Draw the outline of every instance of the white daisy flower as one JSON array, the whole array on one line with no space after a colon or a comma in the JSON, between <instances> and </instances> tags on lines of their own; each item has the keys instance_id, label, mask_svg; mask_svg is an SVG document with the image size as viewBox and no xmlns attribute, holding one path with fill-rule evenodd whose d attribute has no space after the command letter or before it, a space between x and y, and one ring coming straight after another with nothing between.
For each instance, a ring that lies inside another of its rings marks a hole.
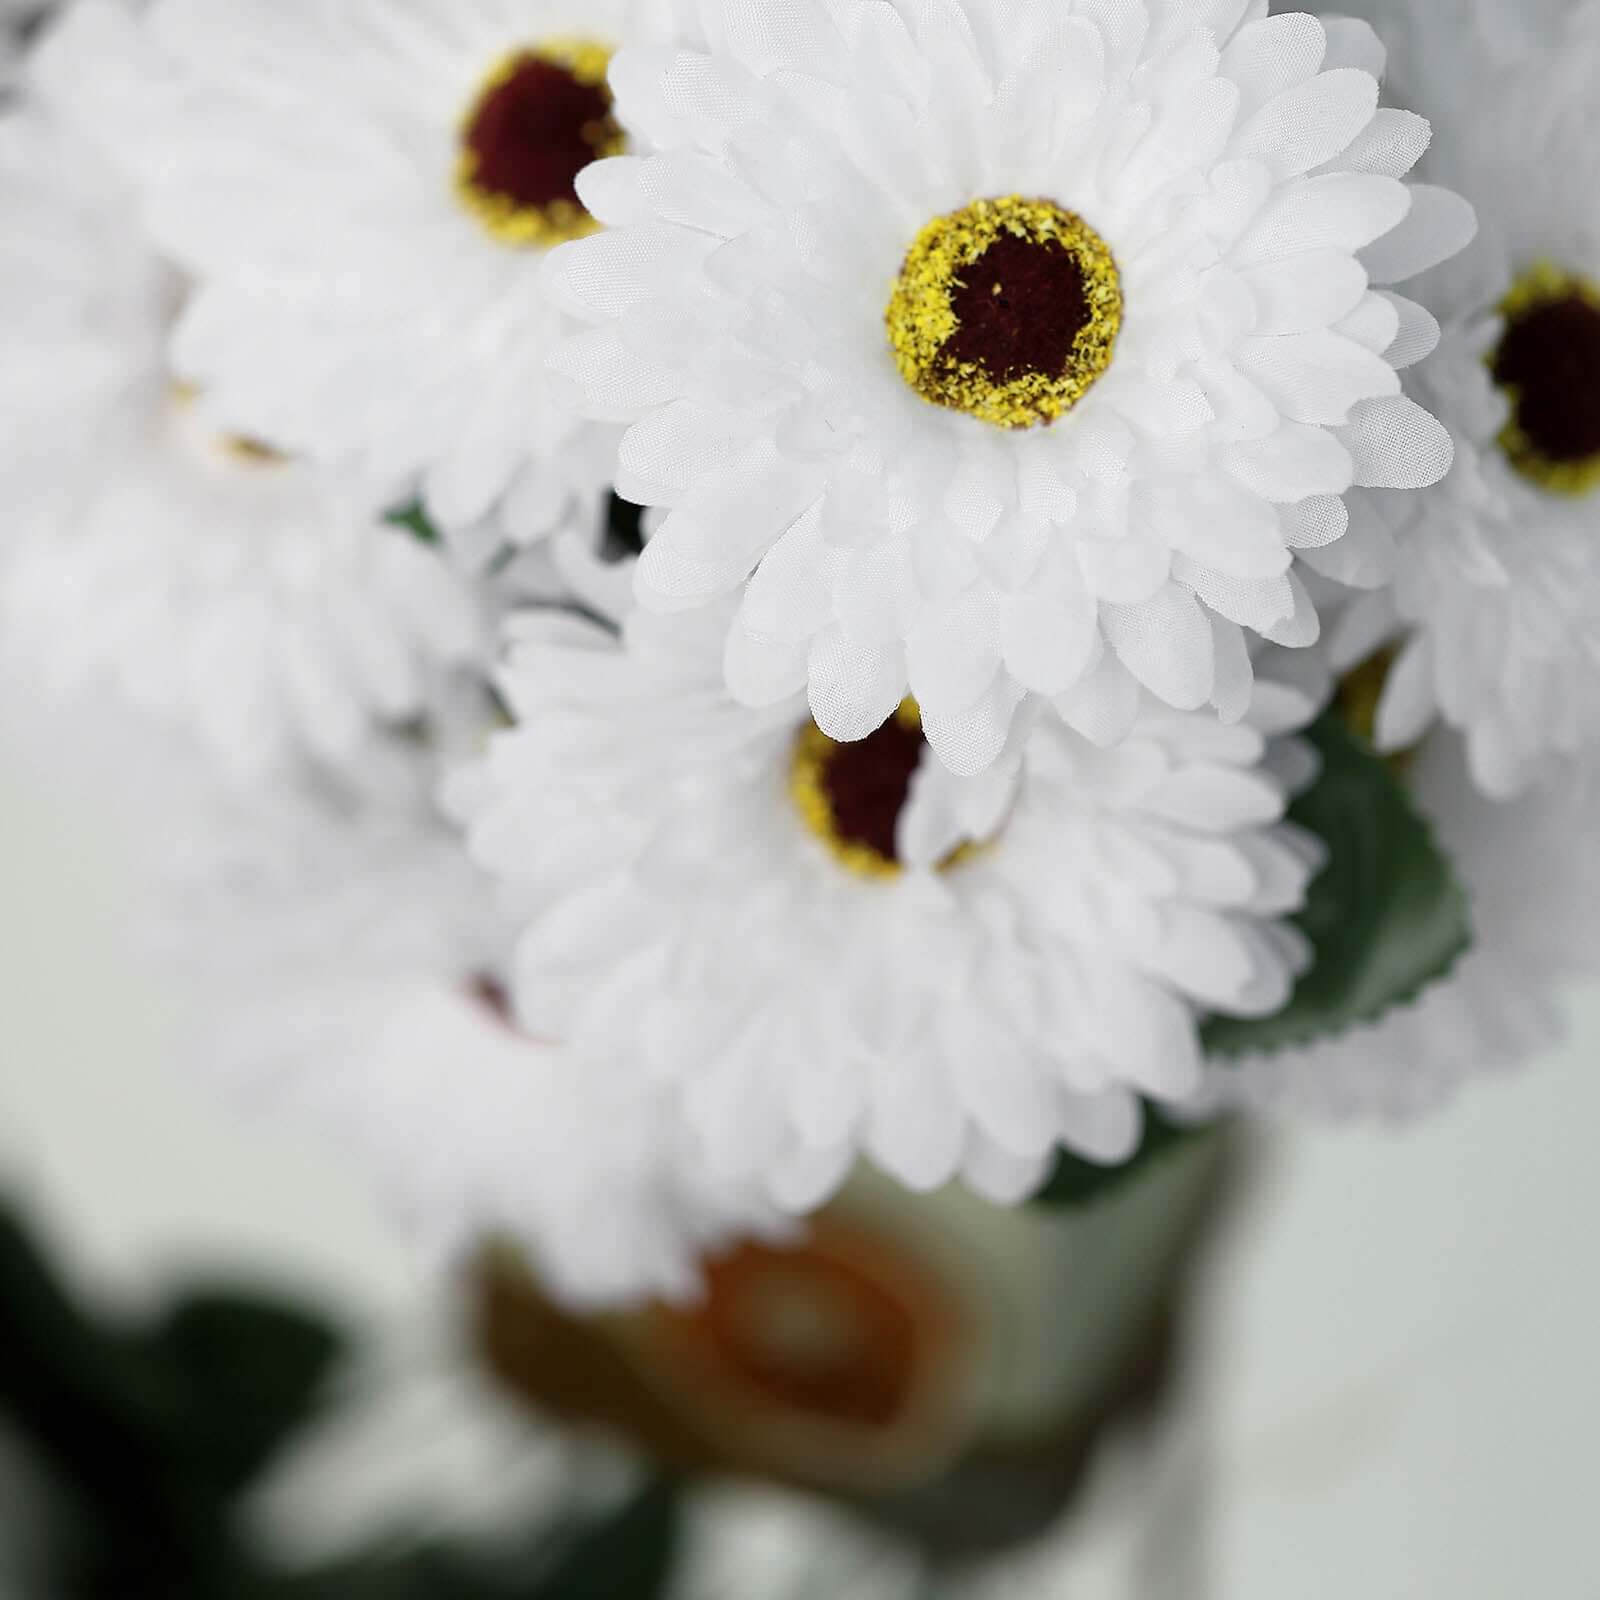
<instances>
[{"instance_id":1,"label":"white daisy flower","mask_svg":"<svg viewBox=\"0 0 1600 1600\"><path fill-rule=\"evenodd\" d=\"M626 50L612 66L619 118L659 153L600 162L578 181L586 206L611 229L552 252L546 278L564 306L591 323L555 359L583 388L590 414L628 422L618 484L628 497L671 509L638 569L642 603L666 611L738 592L727 681L739 700L758 707L808 685L813 716L830 738L860 740L915 695L934 751L957 773L980 772L999 755L1014 710L1029 694L1053 701L1071 725L1113 738L1138 681L1170 705L1243 714L1251 681L1243 629L1292 646L1316 638L1318 620L1294 566L1295 554L1339 539L1352 485L1424 487L1444 474L1451 450L1441 427L1401 394L1396 368L1430 348L1432 318L1387 288L1451 254L1471 235L1471 210L1452 194L1402 181L1430 137L1421 118L1377 106L1383 48L1366 24L1266 14L1265 0L969 0L927 10L870 0L698 7L675 48Z\"/></svg>"},{"instance_id":2,"label":"white daisy flower","mask_svg":"<svg viewBox=\"0 0 1600 1600\"><path fill-rule=\"evenodd\" d=\"M1420 375L1412 392L1450 427L1456 446L1456 466L1437 493L1424 496L1375 495L1358 508L1352 537L1311 559L1344 581L1394 585L1355 607L1333 640L1339 666L1349 666L1383 645L1399 651L1378 716L1377 739L1384 749L1405 749L1439 717L1466 735L1473 779L1491 796L1509 797L1600 743L1600 539L1600 213L1595 203L1600 147L1592 128L1593 83L1600 68L1600 7L1570 6L1534 27L1532 11L1490 25L1406 32L1406 86L1442 129L1433 167L1477 202L1486 226L1473 248L1432 275L1429 301L1446 315L1445 349Z\"/></svg>"},{"instance_id":3,"label":"white daisy flower","mask_svg":"<svg viewBox=\"0 0 1600 1600\"><path fill-rule=\"evenodd\" d=\"M30 58L27 100L0 124L0 320L8 353L0 377L0 480L8 510L1 562L7 655L34 686L111 695L120 705L195 734L235 777L252 778L305 756L351 768L367 756L375 729L416 718L455 672L481 665L489 636L474 596L441 558L337 483L248 439L222 434L168 372L162 348L186 287L146 239L117 160L118 127L102 118L93 86L116 62L131 23L121 6L76 6Z\"/></svg>"},{"instance_id":4,"label":"white daisy flower","mask_svg":"<svg viewBox=\"0 0 1600 1600\"><path fill-rule=\"evenodd\" d=\"M597 1309L647 1299L693 1297L701 1256L744 1234L784 1237L785 1224L750 1192L708 1178L663 1111L664 1094L515 1029L504 1005L501 974L509 946L491 887L472 866L454 829L426 810L379 809L331 795L283 789L252 804L189 805L166 869L165 943L206 1000L205 1049L217 1068L267 1102L318 1120L370 1169L430 1251L451 1260L501 1233L525 1248L549 1293L574 1309Z\"/></svg>"},{"instance_id":5,"label":"white daisy flower","mask_svg":"<svg viewBox=\"0 0 1600 1600\"><path fill-rule=\"evenodd\" d=\"M1586 399L1585 360L1600 386L1600 286L1537 269L1505 303L1505 311L1453 324L1417 393L1450 426L1456 442L1456 463L1442 486L1428 496L1375 495L1358 507L1351 537L1324 554L1327 573L1357 584L1386 580L1390 584L1351 605L1329 635L1335 667L1348 671L1383 650L1394 653L1375 723L1375 742L1387 753L1409 749L1441 718L1466 736L1472 780L1489 796L1506 799L1600 744L1600 492L1600 405Z\"/></svg>"},{"instance_id":6,"label":"white daisy flower","mask_svg":"<svg viewBox=\"0 0 1600 1600\"><path fill-rule=\"evenodd\" d=\"M1286 785L1264 761L1268 737L1310 716L1313 694L1263 682L1247 720L1232 727L1143 698L1126 741L1108 752L1052 717L1032 720L1015 759L963 780L929 757L914 702L907 701L869 739L840 744L817 727L798 692L758 712L733 703L722 684L722 643L735 601L671 617L633 611L618 638L573 616L525 619L500 687L521 726L494 739L470 812L474 853L525 896L530 924L519 945L511 990L522 1026L676 1089L713 1172L764 1181L780 1204L804 1210L831 1191L859 1151L917 1190L960 1177L990 1198L1013 1201L1033 1188L1060 1144L1107 1164L1125 1159L1140 1140L1140 1095L1180 1100L1198 1084L1197 1013L1268 1014L1283 1005L1306 950L1279 916L1299 906L1317 845L1281 820ZM1294 744L1275 758L1304 776L1304 749Z\"/></svg>"},{"instance_id":7,"label":"white daisy flower","mask_svg":"<svg viewBox=\"0 0 1600 1600\"><path fill-rule=\"evenodd\" d=\"M1426 739L1405 768L1408 786L1469 895L1474 943L1455 967L1412 1002L1367 1025L1304 1048L1215 1065L1208 1070L1207 1098L1212 1105L1337 1118L1409 1118L1434 1109L1474 1079L1524 1066L1561 1041L1568 1031L1565 988L1600 971L1600 935L1592 910L1600 898L1600 849L1597 845L1595 778L1575 773L1515 802L1494 801L1481 793L1468 776L1469 754L1462 736L1444 728Z\"/></svg>"},{"instance_id":8,"label":"white daisy flower","mask_svg":"<svg viewBox=\"0 0 1600 1600\"><path fill-rule=\"evenodd\" d=\"M147 26L162 61L151 69L141 115L164 118L170 137L149 142L143 175L158 230L200 283L176 330L175 362L231 428L354 470L393 493L419 493L436 521L454 534L485 523L523 543L554 530L611 478L616 433L581 421L544 359L568 324L539 287L539 266L550 245L596 226L576 197L572 178L589 160L624 149L604 77L610 51L636 34L642 0L364 0L158 0Z\"/></svg>"}]
</instances>

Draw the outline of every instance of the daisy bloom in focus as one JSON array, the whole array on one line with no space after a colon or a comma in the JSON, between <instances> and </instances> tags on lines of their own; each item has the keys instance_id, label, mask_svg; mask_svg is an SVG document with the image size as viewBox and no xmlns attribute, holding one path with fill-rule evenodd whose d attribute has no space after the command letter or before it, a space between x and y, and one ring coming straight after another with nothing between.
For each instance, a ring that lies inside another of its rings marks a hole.
<instances>
[{"instance_id":1,"label":"daisy bloom in focus","mask_svg":"<svg viewBox=\"0 0 1600 1600\"><path fill-rule=\"evenodd\" d=\"M1247 634L1304 646L1319 632L1295 559L1342 537L1352 485L1421 488L1443 476L1451 447L1439 424L1400 392L1399 367L1426 354L1437 331L1427 311L1388 288L1459 250L1474 228L1469 206L1450 193L1403 181L1430 138L1425 121L1377 103L1384 49L1365 23L1266 13L1265 0L1081 0L1049 6L982 0L931 10L865 1L683 7L675 46L624 50L611 71L620 122L654 153L603 160L578 179L580 197L608 231L557 247L545 272L553 296L592 326L565 342L553 364L581 386L590 415L625 422L618 491L668 512L638 568L640 601L663 612L732 597L727 683L739 701L760 708L805 688L819 729L833 740L863 740L913 695L931 748L952 771L971 775L995 762L1024 700L1051 701L1071 726L1114 741L1137 684L1171 706L1242 716L1251 696Z\"/></svg>"},{"instance_id":2,"label":"daisy bloom in focus","mask_svg":"<svg viewBox=\"0 0 1600 1600\"><path fill-rule=\"evenodd\" d=\"M1298 906L1321 847L1282 819L1288 781L1309 778L1303 748L1284 735L1311 717L1315 691L1263 679L1246 720L1228 728L1207 712L1179 713L1135 689L1128 738L1108 751L1053 717L1030 721L1015 758L961 780L930 755L917 703L907 698L869 739L836 742L815 723L800 691L759 711L735 704L722 685L723 643L735 601L670 616L633 610L617 635L572 615L526 617L499 686L519 726L493 739L468 810L473 851L528 908L509 987L519 1024L673 1090L714 1175L764 1183L777 1202L804 1211L831 1193L860 1152L913 1189L933 1188L957 1177L993 1199L1011 1203L1034 1189L1060 1145L1105 1164L1126 1159L1141 1138L1140 1095L1181 1101L1200 1081L1199 1014L1267 1015L1283 1005L1308 951L1281 917ZM601 568L589 605L617 608L630 574Z\"/></svg>"},{"instance_id":3,"label":"daisy bloom in focus","mask_svg":"<svg viewBox=\"0 0 1600 1600\"><path fill-rule=\"evenodd\" d=\"M0 247L0 318L8 355L0 376L0 475L8 510L0 546L0 595L9 661L35 686L99 697L193 736L234 776L248 780L303 758L351 770L369 754L376 731L415 719L456 674L482 662L488 635L477 603L440 557L347 488L252 438L218 430L200 398L170 375L163 348L187 284L147 239L117 153L123 130L95 91L103 74L119 72L131 24L126 8L85 0L31 54L22 101L0 118L0 200L8 219ZM40 720L55 722L58 698L47 694Z\"/></svg>"},{"instance_id":4,"label":"daisy bloom in focus","mask_svg":"<svg viewBox=\"0 0 1600 1600\"><path fill-rule=\"evenodd\" d=\"M585 164L628 148L612 113L605 72L612 52L637 32L636 0L406 0L349 0L157 0L145 19L151 50L140 114L171 136L145 140L144 189L160 234L198 281L175 335L175 363L230 427L353 470L395 495L419 494L435 522L477 554L491 553L503 535L524 543L550 532L610 482L615 433L582 423L544 358L568 325L539 287L539 267L550 246L594 229L572 181Z\"/></svg>"},{"instance_id":5,"label":"daisy bloom in focus","mask_svg":"<svg viewBox=\"0 0 1600 1600\"><path fill-rule=\"evenodd\" d=\"M1490 796L1508 798L1600 752L1600 202L1600 141L1593 131L1591 88L1600 67L1600 9L1574 5L1536 31L1522 15L1491 26L1402 31L1407 87L1440 128L1432 167L1477 203L1485 225L1473 247L1430 275L1428 299L1446 320L1444 348L1417 376L1414 393L1451 428L1456 464L1440 489L1424 497L1374 493L1352 507L1357 527L1329 570L1350 582L1387 584L1353 610L1332 640L1341 669L1385 648L1397 656L1378 715L1377 740L1386 751L1408 748L1439 718L1464 734L1472 778Z\"/></svg>"}]
</instances>

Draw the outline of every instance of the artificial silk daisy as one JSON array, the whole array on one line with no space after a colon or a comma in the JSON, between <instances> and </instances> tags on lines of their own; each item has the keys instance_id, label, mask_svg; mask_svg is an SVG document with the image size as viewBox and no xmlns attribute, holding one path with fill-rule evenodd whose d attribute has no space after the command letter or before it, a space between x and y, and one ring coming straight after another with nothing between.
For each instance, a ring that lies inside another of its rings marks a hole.
<instances>
[{"instance_id":1,"label":"artificial silk daisy","mask_svg":"<svg viewBox=\"0 0 1600 1600\"><path fill-rule=\"evenodd\" d=\"M1443 129L1433 167L1477 202L1485 227L1472 248L1430 276L1429 299L1446 318L1444 349L1417 376L1415 395L1447 424L1456 443L1456 465L1440 489L1428 496L1371 495L1355 508L1358 536L1328 552L1327 570L1352 581L1393 580L1352 612L1334 640L1341 667L1384 647L1399 653L1378 715L1377 738L1383 749L1405 749L1440 716L1466 736L1473 780L1494 797L1512 795L1600 745L1600 539L1600 213L1595 200L1600 150L1592 129L1592 86L1600 61L1600 10L1580 5L1533 28L1527 15L1489 26L1405 32L1406 87Z\"/></svg>"},{"instance_id":2,"label":"artificial silk daisy","mask_svg":"<svg viewBox=\"0 0 1600 1600\"><path fill-rule=\"evenodd\" d=\"M1593 383L1600 384L1600 289L1564 274L1536 268L1488 313L1452 324L1418 394L1449 423L1456 442L1456 462L1445 483L1428 496L1373 495L1358 505L1348 559L1330 561L1326 569L1355 583L1388 582L1349 608L1329 635L1333 661L1346 671L1374 658L1392 662L1376 717L1375 742L1388 753L1408 749L1441 717L1466 737L1471 778L1487 795L1504 800L1600 746L1600 543L1600 411L1581 369L1591 363Z\"/></svg>"},{"instance_id":3,"label":"artificial silk daisy","mask_svg":"<svg viewBox=\"0 0 1600 1600\"><path fill-rule=\"evenodd\" d=\"M610 53L636 31L637 0L414 0L399 7L390 0L158 0L146 25L157 52L138 111L169 135L147 143L145 187L161 235L199 280L175 334L175 362L232 428L352 469L396 494L418 492L438 524L490 546L501 531L523 543L551 531L610 478L614 434L582 423L544 358L568 324L539 287L539 266L550 246L596 227L574 190L574 175L593 159L626 149L605 79Z\"/></svg>"},{"instance_id":4,"label":"artificial silk daisy","mask_svg":"<svg viewBox=\"0 0 1600 1600\"><path fill-rule=\"evenodd\" d=\"M1215 1105L1340 1118L1407 1118L1434 1109L1474 1079L1524 1066L1561 1041L1569 1030L1565 989L1600 972L1600 944L1592 912L1600 893L1600 850L1595 849L1596 772L1568 771L1536 792L1511 802L1489 799L1471 780L1467 742L1455 730L1439 728L1408 756L1404 770L1408 787L1469 896L1474 934L1471 948L1452 970L1413 1001L1370 1023L1302 1048L1211 1066L1205 1096Z\"/></svg>"},{"instance_id":5,"label":"artificial silk daisy","mask_svg":"<svg viewBox=\"0 0 1600 1600\"><path fill-rule=\"evenodd\" d=\"M244 805L236 796L185 801L160 877L165 945L205 1002L204 1040L211 1062L268 1104L318 1121L370 1172L427 1247L448 1261L502 1234L527 1251L547 1292L575 1310L694 1295L702 1256L741 1234L782 1235L779 1219L748 1189L713 1182L662 1105L667 1096L516 1028L503 995L509 942L491 887L471 864L456 832L428 807L374 807L349 795L281 788Z\"/></svg>"},{"instance_id":6,"label":"artificial silk daisy","mask_svg":"<svg viewBox=\"0 0 1600 1600\"><path fill-rule=\"evenodd\" d=\"M186 285L147 240L117 161L118 126L101 116L94 85L116 62L129 21L118 6L77 6L30 58L24 102L0 121L0 317L8 356L0 375L0 484L8 511L0 552L7 655L33 686L88 691L196 736L237 776L252 778L304 756L350 768L364 760L376 729L413 720L456 672L480 662L487 636L474 599L441 558L344 487L255 440L217 430L204 404L169 373L162 349Z\"/></svg>"},{"instance_id":7,"label":"artificial silk daisy","mask_svg":"<svg viewBox=\"0 0 1600 1600\"><path fill-rule=\"evenodd\" d=\"M1315 706L1312 692L1263 682L1242 724L1169 709L1123 680L1135 704L1124 743L1106 751L1054 717L1031 720L1014 759L962 780L931 757L917 703L907 698L868 739L839 743L817 726L800 691L757 711L734 703L722 684L723 643L735 600L667 617L636 609L616 636L589 620L530 616L500 680L519 727L494 739L469 810L474 853L520 893L529 918L512 974L512 1003L523 1027L675 1090L713 1173L764 1181L779 1203L804 1210L831 1191L859 1151L914 1189L961 1177L990 1198L1013 1201L1033 1188L1060 1144L1106 1164L1123 1160L1140 1140L1140 1095L1181 1100L1198 1084L1197 1013L1270 1014L1285 1002L1305 948L1278 918L1299 904L1318 846L1281 820L1286 786L1265 758L1269 735L1299 725ZM613 590L631 579L614 568L603 575ZM1277 758L1301 767L1293 741Z\"/></svg>"},{"instance_id":8,"label":"artificial silk daisy","mask_svg":"<svg viewBox=\"0 0 1600 1600\"><path fill-rule=\"evenodd\" d=\"M1265 14L1265 0L1086 0L1050 5L981 0L930 11L888 3L687 7L675 47L624 51L611 70L619 119L657 153L603 161L578 179L585 205L611 229L553 251L546 276L561 304L593 325L564 344L554 364L582 387L590 414L630 422L620 455L620 492L670 510L638 570L641 601L667 611L735 594L727 682L740 701L758 707L805 686L820 730L839 741L865 738L913 694L932 748L955 772L980 772L998 756L1015 709L1030 696L1053 702L1072 726L1111 737L1138 683L1172 706L1243 714L1250 688L1244 631L1303 646L1319 627L1294 559L1343 535L1351 486L1423 487L1442 476L1451 456L1444 430L1401 392L1396 368L1427 353L1435 327L1427 313L1388 288L1456 251L1472 231L1470 208L1451 194L1402 181L1430 137L1421 118L1377 106L1383 48L1366 24Z\"/></svg>"}]
</instances>

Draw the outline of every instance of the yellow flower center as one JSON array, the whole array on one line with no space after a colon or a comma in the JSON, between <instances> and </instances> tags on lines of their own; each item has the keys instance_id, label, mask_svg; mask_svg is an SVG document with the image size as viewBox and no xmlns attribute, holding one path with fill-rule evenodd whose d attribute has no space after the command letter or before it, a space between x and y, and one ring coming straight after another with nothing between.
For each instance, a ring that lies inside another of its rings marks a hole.
<instances>
[{"instance_id":1,"label":"yellow flower center","mask_svg":"<svg viewBox=\"0 0 1600 1600\"><path fill-rule=\"evenodd\" d=\"M510 54L495 66L462 123L455 185L462 200L494 237L510 245L546 247L593 232L598 226L577 198L576 177L591 161L621 153L626 140L613 115L606 75L611 51L592 40L559 38Z\"/></svg>"},{"instance_id":2,"label":"yellow flower center","mask_svg":"<svg viewBox=\"0 0 1600 1600\"><path fill-rule=\"evenodd\" d=\"M1511 415L1499 441L1519 473L1550 492L1577 496L1600 487L1600 285L1544 263L1521 277L1499 308L1506 328L1489 362L1495 381L1510 399Z\"/></svg>"},{"instance_id":3,"label":"yellow flower center","mask_svg":"<svg viewBox=\"0 0 1600 1600\"><path fill-rule=\"evenodd\" d=\"M979 200L928 223L911 243L885 313L889 339L901 375L924 399L1009 429L1050 423L1074 408L1109 366L1124 312L1120 276L1108 246L1082 218L1049 201L1012 196Z\"/></svg>"},{"instance_id":4,"label":"yellow flower center","mask_svg":"<svg viewBox=\"0 0 1600 1600\"><path fill-rule=\"evenodd\" d=\"M262 467L285 465L292 458L273 446L255 438L238 434L220 434L212 437L207 443L230 460L244 465ZM199 398L200 390L195 385L175 381L171 386L173 403L182 411L186 411Z\"/></svg>"},{"instance_id":5,"label":"yellow flower center","mask_svg":"<svg viewBox=\"0 0 1600 1600\"><path fill-rule=\"evenodd\" d=\"M1378 712L1399 654L1397 647L1387 646L1381 648L1338 680L1333 706L1346 727L1369 746L1376 746ZM1413 763L1415 747L1391 752L1385 759L1397 778L1405 779Z\"/></svg>"}]
</instances>

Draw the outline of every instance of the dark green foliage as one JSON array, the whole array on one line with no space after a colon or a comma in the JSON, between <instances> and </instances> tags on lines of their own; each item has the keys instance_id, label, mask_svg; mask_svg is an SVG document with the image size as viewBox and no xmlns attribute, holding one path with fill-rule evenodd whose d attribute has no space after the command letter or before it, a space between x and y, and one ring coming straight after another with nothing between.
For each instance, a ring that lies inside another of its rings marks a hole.
<instances>
[{"instance_id":1,"label":"dark green foliage","mask_svg":"<svg viewBox=\"0 0 1600 1600\"><path fill-rule=\"evenodd\" d=\"M1289 1005L1270 1018L1248 1020L1214 1017L1204 1031L1204 1045L1211 1056L1230 1057L1296 1047L1377 1019L1446 975L1472 942L1466 897L1395 768L1330 712L1308 734L1324 760L1321 778L1290 808L1291 819L1320 837L1329 849L1329 863L1311 885L1306 906L1295 920L1315 948L1315 963L1299 981Z\"/></svg>"},{"instance_id":2,"label":"dark green foliage","mask_svg":"<svg viewBox=\"0 0 1600 1600\"><path fill-rule=\"evenodd\" d=\"M439 545L442 541L440 533L429 517L421 501L414 501L389 511L384 519L390 525L407 530L420 542L427 545Z\"/></svg>"},{"instance_id":3,"label":"dark green foliage","mask_svg":"<svg viewBox=\"0 0 1600 1600\"><path fill-rule=\"evenodd\" d=\"M1295 920L1311 942L1316 956L1284 1010L1262 1019L1211 1018L1202 1031L1204 1047L1213 1059L1292 1048L1377 1019L1447 974L1471 943L1466 897L1412 802L1394 764L1380 757L1334 713L1326 714L1307 734L1323 758L1322 776L1289 810L1292 820L1324 840L1329 862L1310 886L1306 905ZM1134 1159L1118 1167L1103 1167L1062 1153L1036 1204L1080 1206L1115 1192L1196 1135L1146 1107L1145 1138Z\"/></svg>"},{"instance_id":4,"label":"dark green foliage","mask_svg":"<svg viewBox=\"0 0 1600 1600\"><path fill-rule=\"evenodd\" d=\"M238 1503L296 1429L320 1413L343 1345L335 1332L313 1314L274 1300L235 1292L190 1294L148 1326L123 1326L77 1307L18 1225L0 1212L0 1424L38 1472L50 1507L45 1588L28 1600L601 1600L656 1600L665 1590L675 1554L678 1492L668 1481L652 1482L619 1510L529 1544L519 1555L412 1543L357 1554L330 1570L292 1575L273 1571L239 1533Z\"/></svg>"}]
</instances>

